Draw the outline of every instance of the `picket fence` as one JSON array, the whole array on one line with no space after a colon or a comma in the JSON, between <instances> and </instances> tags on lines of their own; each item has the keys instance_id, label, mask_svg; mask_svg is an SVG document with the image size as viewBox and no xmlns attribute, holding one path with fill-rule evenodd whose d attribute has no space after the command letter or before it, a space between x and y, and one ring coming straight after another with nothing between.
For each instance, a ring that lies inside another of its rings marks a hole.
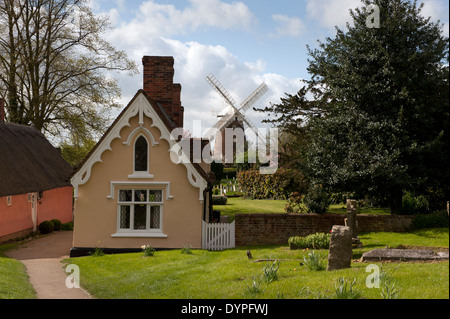
<instances>
[{"instance_id":1,"label":"picket fence","mask_svg":"<svg viewBox=\"0 0 450 319\"><path fill-rule=\"evenodd\" d=\"M235 246L235 220L231 223L207 223L204 221L202 221L202 249L211 250L222 250L236 247Z\"/></svg>"}]
</instances>

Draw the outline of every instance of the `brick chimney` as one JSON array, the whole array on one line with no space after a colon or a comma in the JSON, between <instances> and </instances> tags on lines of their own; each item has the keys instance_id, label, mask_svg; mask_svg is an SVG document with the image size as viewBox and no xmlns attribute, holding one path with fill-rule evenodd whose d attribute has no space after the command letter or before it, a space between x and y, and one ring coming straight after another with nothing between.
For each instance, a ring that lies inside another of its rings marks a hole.
<instances>
[{"instance_id":1,"label":"brick chimney","mask_svg":"<svg viewBox=\"0 0 450 319\"><path fill-rule=\"evenodd\" d=\"M5 100L2 98L0 98L0 123L5 122L6 115L5 110Z\"/></svg>"},{"instance_id":2,"label":"brick chimney","mask_svg":"<svg viewBox=\"0 0 450 319\"><path fill-rule=\"evenodd\" d=\"M183 127L184 117L184 109L181 104L181 84L173 84L174 72L174 57L144 56L142 60L143 64L143 89L150 98L161 105L168 116L174 123L178 127Z\"/></svg>"}]
</instances>

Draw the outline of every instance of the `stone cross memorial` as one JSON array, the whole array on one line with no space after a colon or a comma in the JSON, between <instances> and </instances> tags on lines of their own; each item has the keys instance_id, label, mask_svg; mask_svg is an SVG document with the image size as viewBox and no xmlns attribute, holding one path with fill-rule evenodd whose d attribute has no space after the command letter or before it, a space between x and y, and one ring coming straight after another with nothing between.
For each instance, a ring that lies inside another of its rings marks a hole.
<instances>
[{"instance_id":1,"label":"stone cross memorial","mask_svg":"<svg viewBox=\"0 0 450 319\"><path fill-rule=\"evenodd\" d=\"M358 236L357 222L356 218L357 212L357 202L358 201L354 200L347 199L347 217L346 226L350 227L352 239L352 244L353 248L362 247L362 244Z\"/></svg>"}]
</instances>

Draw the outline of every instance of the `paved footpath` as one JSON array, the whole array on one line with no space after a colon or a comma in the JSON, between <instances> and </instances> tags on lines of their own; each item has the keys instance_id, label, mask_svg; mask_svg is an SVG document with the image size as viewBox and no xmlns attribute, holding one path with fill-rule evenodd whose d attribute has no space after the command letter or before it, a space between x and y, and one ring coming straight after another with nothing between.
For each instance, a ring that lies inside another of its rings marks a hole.
<instances>
[{"instance_id":1,"label":"paved footpath","mask_svg":"<svg viewBox=\"0 0 450 319\"><path fill-rule=\"evenodd\" d=\"M55 232L44 237L32 240L25 244L18 246L18 248L7 252L7 256L21 261L25 266L29 279L37 294L37 299L93 299L85 290L79 288L67 288L66 283L66 279L69 274L65 272L65 264L60 262L64 259L69 258L70 249L72 246L73 231L62 231L60 232Z\"/></svg>"}]
</instances>

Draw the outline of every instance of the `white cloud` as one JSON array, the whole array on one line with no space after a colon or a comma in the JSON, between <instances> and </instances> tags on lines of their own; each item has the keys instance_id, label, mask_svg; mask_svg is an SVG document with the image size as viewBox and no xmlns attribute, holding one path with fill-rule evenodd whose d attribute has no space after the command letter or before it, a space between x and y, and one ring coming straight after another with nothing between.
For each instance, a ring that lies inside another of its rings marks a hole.
<instances>
[{"instance_id":1,"label":"white cloud","mask_svg":"<svg viewBox=\"0 0 450 319\"><path fill-rule=\"evenodd\" d=\"M337 26L341 28L345 27L347 22L352 22L352 19L350 15L350 9L354 9L361 6L361 0L307 0L307 10L308 16L312 18L318 22L322 26L328 28L333 28Z\"/></svg>"},{"instance_id":2,"label":"white cloud","mask_svg":"<svg viewBox=\"0 0 450 319\"><path fill-rule=\"evenodd\" d=\"M116 48L127 52L129 58L137 62L142 73L142 57L146 55L155 56L173 56L175 61L175 73L174 82L182 84L182 103L185 108L185 128L193 132L193 126L194 120L201 120L203 129L211 128L218 120L212 113L222 111L226 106L220 96L206 81L206 77L212 72L233 97L239 106L264 80L268 84L270 91L254 106L263 108L271 103L278 103L285 92L296 93L300 87L299 80L291 80L276 74L265 74L265 61L256 58L252 61L242 61L224 46L203 44L196 41L183 42L173 39L173 35L198 29L203 27L214 28L239 29L244 30L253 22L254 16L245 5L239 2L234 2L230 4L217 0L190 0L190 4L183 11L173 5L159 4L152 1L148 1L142 4L134 17L129 22L123 21L116 23L116 28L106 35L107 40L111 42ZM123 91L122 104L127 105L136 92L143 87L141 74L132 78L120 75L119 84ZM247 115L259 127L263 115L250 110ZM109 12L115 13L119 10L113 9Z\"/></svg>"},{"instance_id":3,"label":"white cloud","mask_svg":"<svg viewBox=\"0 0 450 319\"><path fill-rule=\"evenodd\" d=\"M300 18L294 17L289 17L281 14L277 14L272 16L273 21L274 21L279 25L276 29L276 33L269 36L276 37L280 37L285 36L296 37L302 35L305 30L305 26L303 22Z\"/></svg>"},{"instance_id":4,"label":"white cloud","mask_svg":"<svg viewBox=\"0 0 450 319\"><path fill-rule=\"evenodd\" d=\"M238 30L248 30L251 25L256 21L255 17L246 5L241 2L235 2L231 4L226 3L219 0L190 0L190 5L183 10L179 10L175 5L169 4L161 4L154 1L145 1L140 5L135 18L129 23L129 27L135 30L145 30L146 35L171 36L177 34L183 34L197 30L203 27L208 28L212 28Z\"/></svg>"},{"instance_id":5,"label":"white cloud","mask_svg":"<svg viewBox=\"0 0 450 319\"><path fill-rule=\"evenodd\" d=\"M443 32L444 36L449 37L449 24L448 1L446 5L443 1L435 0L425 0L422 1L424 5L421 14L426 18L431 17L431 20L434 21L440 20L441 24L443 24Z\"/></svg>"}]
</instances>

